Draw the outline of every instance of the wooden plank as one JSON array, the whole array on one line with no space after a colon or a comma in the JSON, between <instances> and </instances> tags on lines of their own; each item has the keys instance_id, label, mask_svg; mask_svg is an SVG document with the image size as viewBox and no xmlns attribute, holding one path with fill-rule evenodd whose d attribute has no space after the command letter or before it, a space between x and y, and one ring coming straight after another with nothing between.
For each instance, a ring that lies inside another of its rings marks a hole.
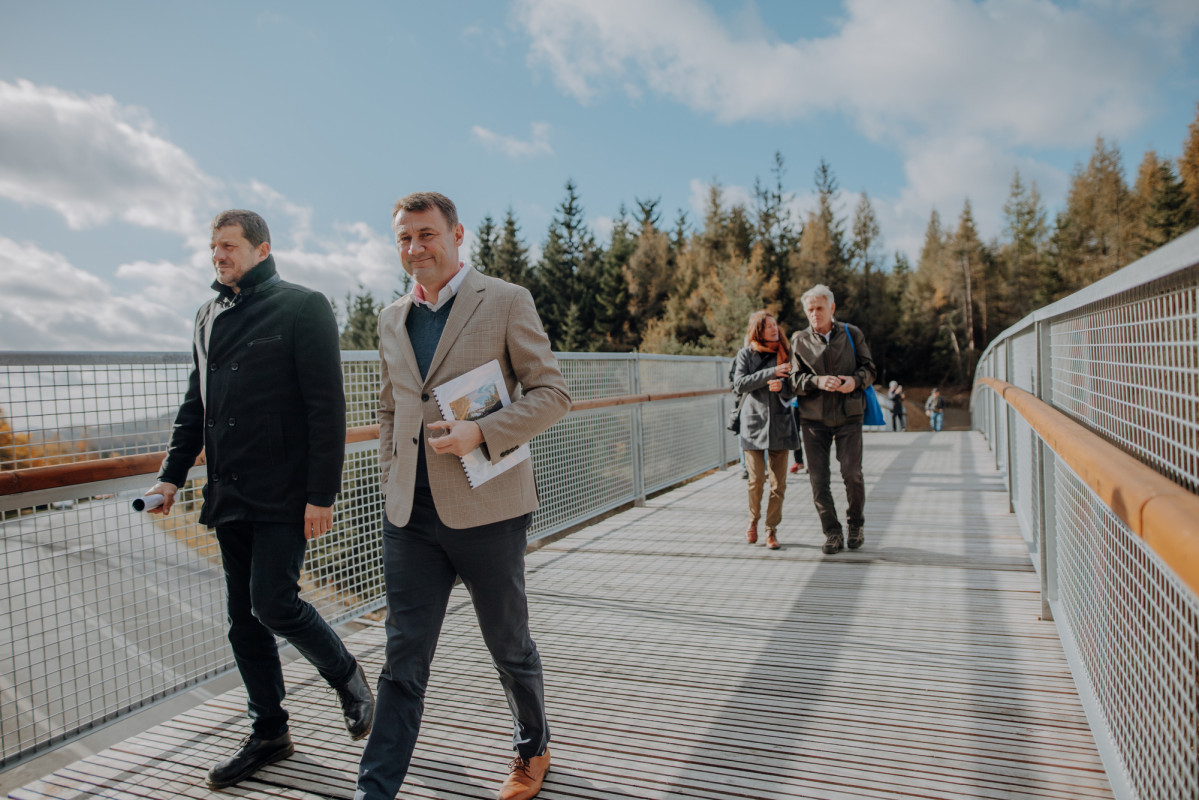
<instances>
[{"instance_id":1,"label":"wooden plank","mask_svg":"<svg viewBox=\"0 0 1199 800\"><path fill-rule=\"evenodd\" d=\"M554 764L541 797L547 800L778 798L885 800L889 798L1111 798L1111 792L1053 624L1040 621L1037 578L981 439L973 434L943 434L922 448L919 435L895 434L867 438L867 547L825 558L806 480L791 481L777 552L743 543L745 485L733 471L711 474L535 551L527 558L533 631L543 655ZM361 746L343 733L336 698L305 661L285 667L297 754L233 789L211 794L202 785L206 769L234 748L247 731L244 690L231 691L142 734L9 795L24 800L102 797L135 800L151 797L351 798ZM511 733L510 717L464 590L453 595L429 686L424 723L403 797L449 800L490 797L504 777ZM373 626L346 640L371 676L382 668L384 631Z\"/></svg>"}]
</instances>

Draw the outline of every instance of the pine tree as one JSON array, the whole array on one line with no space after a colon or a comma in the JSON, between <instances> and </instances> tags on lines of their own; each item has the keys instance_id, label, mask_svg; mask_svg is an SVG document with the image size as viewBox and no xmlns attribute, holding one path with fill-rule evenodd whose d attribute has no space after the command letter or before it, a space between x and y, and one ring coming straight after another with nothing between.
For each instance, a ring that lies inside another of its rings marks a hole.
<instances>
[{"instance_id":1,"label":"pine tree","mask_svg":"<svg viewBox=\"0 0 1199 800\"><path fill-rule=\"evenodd\" d=\"M1178 174L1181 180L1187 199L1187 214L1186 223L1190 228L1199 224L1199 103L1196 107L1196 117L1189 127L1189 134L1183 145L1182 153L1178 160Z\"/></svg>"},{"instance_id":2,"label":"pine tree","mask_svg":"<svg viewBox=\"0 0 1199 800\"><path fill-rule=\"evenodd\" d=\"M594 249L594 242L584 222L583 211L573 180L568 180L565 185L566 197L560 205L550 226L534 278L535 298L546 332L555 348L560 350L560 343L571 306L580 304L579 270L585 268L585 261Z\"/></svg>"},{"instance_id":3,"label":"pine tree","mask_svg":"<svg viewBox=\"0 0 1199 800\"><path fill-rule=\"evenodd\" d=\"M822 159L815 173L815 185L818 197L818 208L809 214L799 239L799 247L792 265L791 275L793 296L798 298L815 284L825 284L831 288L839 303L851 303L849 273L849 262L844 231L844 221L837 217L834 207L839 187L830 166Z\"/></svg>"},{"instance_id":4,"label":"pine tree","mask_svg":"<svg viewBox=\"0 0 1199 800\"><path fill-rule=\"evenodd\" d=\"M965 376L968 380L972 375L973 362L977 355L976 340L976 323L980 323L985 340L987 326L986 311L986 284L982 278L984 270L984 250L973 219L971 203L968 198L964 203L958 226L948 247L950 257L959 271L953 292L961 302L964 339L966 344L967 360L964 365ZM976 308L980 313L980 319L976 320Z\"/></svg>"},{"instance_id":5,"label":"pine tree","mask_svg":"<svg viewBox=\"0 0 1199 800\"><path fill-rule=\"evenodd\" d=\"M648 324L662 315L667 297L671 292L673 282L670 267L671 249L668 235L654 227L652 220L643 216L641 229L638 235L635 248L624 267L624 273L628 294L628 326L633 344L639 344Z\"/></svg>"},{"instance_id":6,"label":"pine tree","mask_svg":"<svg viewBox=\"0 0 1199 800\"><path fill-rule=\"evenodd\" d=\"M997 327L1002 329L1022 318L1036 308L1037 298L1043 295L1041 283L1048 231L1045 212L1035 183L1025 185L1018 170L1014 173L1008 199L1004 206L1006 242L1000 253L1000 257L1005 289L1001 319L997 321Z\"/></svg>"},{"instance_id":7,"label":"pine tree","mask_svg":"<svg viewBox=\"0 0 1199 800\"><path fill-rule=\"evenodd\" d=\"M513 210L510 206L506 213L502 230L494 249L494 268L489 274L515 284L523 286L532 291L534 287L528 257L528 250L520 237L520 230Z\"/></svg>"},{"instance_id":8,"label":"pine tree","mask_svg":"<svg viewBox=\"0 0 1199 800\"><path fill-rule=\"evenodd\" d=\"M475 269L489 275L495 275L495 263L497 236L496 227L492 218L488 213L483 219L476 233L474 246L471 253L471 262Z\"/></svg>"},{"instance_id":9,"label":"pine tree","mask_svg":"<svg viewBox=\"0 0 1199 800\"><path fill-rule=\"evenodd\" d=\"M1125 182L1120 152L1117 146L1108 147L1101 136L1097 141L1088 166L1077 168L1072 180L1065 210L1059 215L1054 254L1058 261L1055 266L1065 292L1070 292L1086 286L1126 265L1131 260L1135 228L1134 205L1130 191Z\"/></svg>"},{"instance_id":10,"label":"pine tree","mask_svg":"<svg viewBox=\"0 0 1199 800\"><path fill-rule=\"evenodd\" d=\"M785 172L784 160L780 152L776 151L772 168L773 186L765 186L756 178L754 187L756 226L756 240L755 244L764 274L769 278L775 278L773 283L777 288L773 296L767 299L767 305L782 322L786 322L796 311L796 303L792 294L791 263L790 255L799 242L788 207L792 198L791 194L784 191L782 183Z\"/></svg>"},{"instance_id":11,"label":"pine tree","mask_svg":"<svg viewBox=\"0 0 1199 800\"><path fill-rule=\"evenodd\" d=\"M603 351L626 351L636 346L630 341L628 303L629 293L625 275L626 266L637 245L637 238L633 233L626 207L622 204L614 224L609 244L600 265L596 289L595 332L597 339L596 348Z\"/></svg>"},{"instance_id":12,"label":"pine tree","mask_svg":"<svg viewBox=\"0 0 1199 800\"><path fill-rule=\"evenodd\" d=\"M378 318L383 308L383 304L376 301L370 291L359 284L355 295L347 294L345 300L346 322L339 336L340 347L345 350L377 350L379 345L378 326Z\"/></svg>"},{"instance_id":13,"label":"pine tree","mask_svg":"<svg viewBox=\"0 0 1199 800\"><path fill-rule=\"evenodd\" d=\"M843 309L838 304L838 316L845 321L853 321L864 333L878 364L886 364L889 348L885 333L895 327L897 310L883 299L884 283L881 228L867 193L862 192L855 210L852 225L852 239L848 250L853 281L851 293L853 304Z\"/></svg>"},{"instance_id":14,"label":"pine tree","mask_svg":"<svg viewBox=\"0 0 1199 800\"><path fill-rule=\"evenodd\" d=\"M1182 182L1175 174L1169 160L1158 158L1154 150L1146 152L1138 171L1138 175L1133 190L1137 215L1135 230L1134 255L1139 256L1156 249L1185 232L1189 227L1188 201Z\"/></svg>"}]
</instances>

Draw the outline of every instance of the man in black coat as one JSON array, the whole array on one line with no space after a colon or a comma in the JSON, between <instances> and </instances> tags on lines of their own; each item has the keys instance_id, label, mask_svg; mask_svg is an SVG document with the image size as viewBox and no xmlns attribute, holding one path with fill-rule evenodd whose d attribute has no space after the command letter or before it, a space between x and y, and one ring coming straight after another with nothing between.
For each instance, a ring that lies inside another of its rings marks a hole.
<instances>
[{"instance_id":1,"label":"man in black coat","mask_svg":"<svg viewBox=\"0 0 1199 800\"><path fill-rule=\"evenodd\" d=\"M158 481L148 494L162 494L165 501L155 512L167 514L202 448L206 456L207 476L200 522L216 529L226 578L230 643L247 692L252 731L234 755L210 769L207 782L212 789L230 786L295 752L282 703L285 690L275 636L287 639L339 694L348 732L357 741L370 732L374 701L361 667L317 611L299 596L299 578L307 543L332 529L333 505L340 488L345 438L345 407L337 327L329 302L320 293L280 280L271 252L266 222L252 211L222 211L211 224L216 297L203 305L197 313L193 343L193 368Z\"/></svg>"}]
</instances>

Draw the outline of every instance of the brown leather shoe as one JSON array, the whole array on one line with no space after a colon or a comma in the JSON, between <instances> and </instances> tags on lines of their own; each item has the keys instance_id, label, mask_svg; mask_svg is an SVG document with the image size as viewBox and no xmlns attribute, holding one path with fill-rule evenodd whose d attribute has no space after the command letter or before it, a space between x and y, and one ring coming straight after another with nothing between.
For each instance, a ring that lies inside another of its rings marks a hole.
<instances>
[{"instance_id":1,"label":"brown leather shoe","mask_svg":"<svg viewBox=\"0 0 1199 800\"><path fill-rule=\"evenodd\" d=\"M529 800L539 793L550 765L550 754L547 748L543 755L527 759L516 757L509 765L510 774L500 789L497 800Z\"/></svg>"},{"instance_id":2,"label":"brown leather shoe","mask_svg":"<svg viewBox=\"0 0 1199 800\"><path fill-rule=\"evenodd\" d=\"M747 543L751 545L756 544L758 537L758 520L751 520L749 523L745 533L746 537Z\"/></svg>"},{"instance_id":3,"label":"brown leather shoe","mask_svg":"<svg viewBox=\"0 0 1199 800\"><path fill-rule=\"evenodd\" d=\"M779 549L780 545L777 539L775 529L767 529L766 547L773 550Z\"/></svg>"}]
</instances>

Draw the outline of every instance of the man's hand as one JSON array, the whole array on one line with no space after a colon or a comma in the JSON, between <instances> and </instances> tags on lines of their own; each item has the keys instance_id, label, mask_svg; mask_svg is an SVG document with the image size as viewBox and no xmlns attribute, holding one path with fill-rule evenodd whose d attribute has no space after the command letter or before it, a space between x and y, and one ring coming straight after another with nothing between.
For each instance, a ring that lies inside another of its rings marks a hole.
<instances>
[{"instance_id":1,"label":"man's hand","mask_svg":"<svg viewBox=\"0 0 1199 800\"><path fill-rule=\"evenodd\" d=\"M779 379L772 379L767 382L767 387L769 391L774 392L781 392L782 388L782 381Z\"/></svg>"},{"instance_id":2,"label":"man's hand","mask_svg":"<svg viewBox=\"0 0 1199 800\"><path fill-rule=\"evenodd\" d=\"M173 506L178 488L176 485L165 482L158 482L146 492L143 496L155 494L160 494L164 497L162 505L154 509L148 509L146 513L166 515Z\"/></svg>"},{"instance_id":3,"label":"man's hand","mask_svg":"<svg viewBox=\"0 0 1199 800\"><path fill-rule=\"evenodd\" d=\"M851 376L839 376L841 384L836 390L842 393L850 393L857 387L856 380Z\"/></svg>"},{"instance_id":4,"label":"man's hand","mask_svg":"<svg viewBox=\"0 0 1199 800\"><path fill-rule=\"evenodd\" d=\"M463 456L475 449L485 441L478 423L471 421L454 420L452 421L439 421L427 424L427 428L434 431L441 430L447 431L444 435L429 438L429 442L435 453Z\"/></svg>"},{"instance_id":5,"label":"man's hand","mask_svg":"<svg viewBox=\"0 0 1199 800\"><path fill-rule=\"evenodd\" d=\"M841 377L833 375L820 375L816 377L815 382L818 388L825 391L841 391Z\"/></svg>"},{"instance_id":6,"label":"man's hand","mask_svg":"<svg viewBox=\"0 0 1199 800\"><path fill-rule=\"evenodd\" d=\"M332 528L333 514L333 507L321 507L306 503L304 518L304 532L307 540L313 540L328 532Z\"/></svg>"}]
</instances>

